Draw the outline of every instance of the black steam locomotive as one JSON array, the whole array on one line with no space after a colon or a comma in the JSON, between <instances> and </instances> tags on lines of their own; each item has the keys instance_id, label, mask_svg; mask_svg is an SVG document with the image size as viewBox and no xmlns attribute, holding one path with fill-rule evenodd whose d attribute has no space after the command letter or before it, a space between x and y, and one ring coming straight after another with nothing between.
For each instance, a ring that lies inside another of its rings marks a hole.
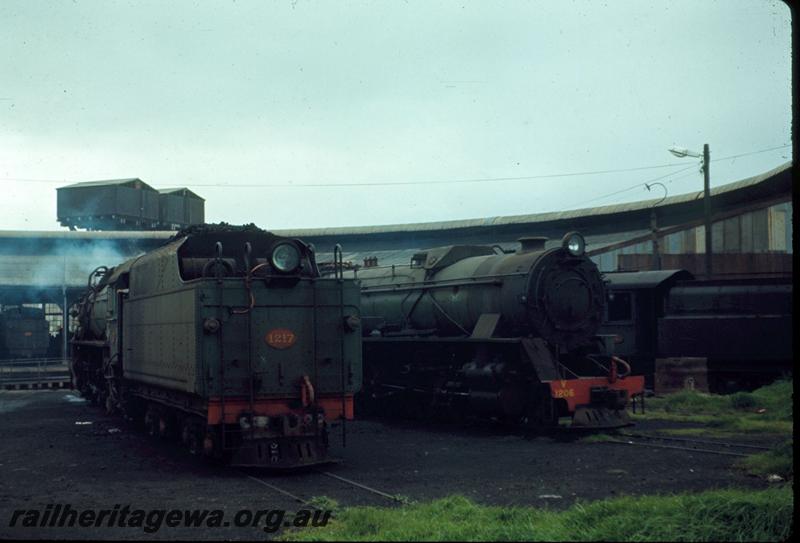
<instances>
[{"instance_id":1,"label":"black steam locomotive","mask_svg":"<svg viewBox=\"0 0 800 543\"><path fill-rule=\"evenodd\" d=\"M79 324L71 341L73 386L111 412L119 412L144 424L150 434L179 437L192 453L211 455L241 466L291 467L328 461L328 422L353 417L353 395L361 386L361 335L359 329L359 290L352 280L320 278L312 248L299 240L280 237L253 227L224 227L191 227L161 247L109 269L99 267L90 278L89 290L77 306Z\"/></svg>"},{"instance_id":2,"label":"black steam locomotive","mask_svg":"<svg viewBox=\"0 0 800 543\"><path fill-rule=\"evenodd\" d=\"M361 398L366 411L415 413L423 417L435 415L491 417L536 428L556 427L561 417L570 417L573 427L614 427L629 423L625 408L630 397L643 393L643 378L628 375L627 363L609 355L596 335L604 313L606 294L603 279L595 264L585 255L585 242L579 233L565 235L559 248L545 249L545 238L523 238L518 252L505 253L488 246L447 246L415 254L408 266L368 267L356 272L362 288L365 377Z\"/></svg>"},{"instance_id":3,"label":"black steam locomotive","mask_svg":"<svg viewBox=\"0 0 800 543\"><path fill-rule=\"evenodd\" d=\"M0 312L0 360L7 359L29 359L42 358L48 355L51 343L49 332L49 324L42 309L19 305L6 307Z\"/></svg>"}]
</instances>

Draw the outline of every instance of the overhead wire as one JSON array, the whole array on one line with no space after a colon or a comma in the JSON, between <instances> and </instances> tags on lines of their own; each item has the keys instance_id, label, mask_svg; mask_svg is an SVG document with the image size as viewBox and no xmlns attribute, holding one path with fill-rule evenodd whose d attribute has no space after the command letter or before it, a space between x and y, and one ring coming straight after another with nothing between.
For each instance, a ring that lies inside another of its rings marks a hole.
<instances>
[{"instance_id":1,"label":"overhead wire","mask_svg":"<svg viewBox=\"0 0 800 543\"><path fill-rule=\"evenodd\" d=\"M676 167L681 165L673 163L656 165L614 169L551 174L542 174L527 176L475 178L461 179L387 182L379 181L331 183L304 183L258 184L214 183L191 183L191 186L216 187L266 187L270 188L287 187L317 187L356 186L379 186L466 183L472 183L498 181L507 181L594 175ZM64 179L7 178L0 178L0 180L49 183L62 182L68 182Z\"/></svg>"},{"instance_id":2,"label":"overhead wire","mask_svg":"<svg viewBox=\"0 0 800 543\"><path fill-rule=\"evenodd\" d=\"M697 165L693 164L679 170L657 177L644 181L639 182L626 188L573 204L570 206L577 206L596 201L627 192L639 188L644 187L646 184L654 182L676 174L681 173L696 167Z\"/></svg>"},{"instance_id":3,"label":"overhead wire","mask_svg":"<svg viewBox=\"0 0 800 543\"><path fill-rule=\"evenodd\" d=\"M618 173L680 167L682 163L664 164L626 168L532 175L526 176L494 177L443 180L431 180L388 182L382 181L327 183L252 183L248 184L236 183L186 183L190 187L254 188L312 188L345 187L396 186L477 183L550 179ZM587 201L593 201L626 192L647 183L684 171L690 167L685 167L667 174ZM64 179L19 178L6 177L0 180L7 181L41 183L66 183L71 181ZM715 162L787 148L792 145L788 144L751 152L712 159L711 162Z\"/></svg>"},{"instance_id":4,"label":"overhead wire","mask_svg":"<svg viewBox=\"0 0 800 543\"><path fill-rule=\"evenodd\" d=\"M663 176L640 182L623 189L619 190L571 205L570 207L578 206L627 192L647 185L647 184L696 167L696 163L685 168L672 172ZM711 159L710 162L717 162L747 156L758 154L775 150L784 149L792 146L790 144L780 146L772 147L755 151ZM668 183L687 178L692 174L681 176L681 177L669 180Z\"/></svg>"},{"instance_id":5,"label":"overhead wire","mask_svg":"<svg viewBox=\"0 0 800 543\"><path fill-rule=\"evenodd\" d=\"M792 146L790 144L785 144L785 145L773 147L756 151L721 157L715 159L711 159L710 162L715 162L735 158L757 154L775 150L784 149Z\"/></svg>"}]
</instances>

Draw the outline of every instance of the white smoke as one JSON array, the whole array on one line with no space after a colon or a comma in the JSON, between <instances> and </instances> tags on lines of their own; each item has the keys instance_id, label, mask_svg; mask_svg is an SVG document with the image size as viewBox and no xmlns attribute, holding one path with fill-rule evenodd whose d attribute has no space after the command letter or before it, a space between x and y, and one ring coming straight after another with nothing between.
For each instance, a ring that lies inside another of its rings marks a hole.
<instances>
[{"instance_id":1,"label":"white smoke","mask_svg":"<svg viewBox=\"0 0 800 543\"><path fill-rule=\"evenodd\" d=\"M62 286L73 291L86 287L89 274L99 266L113 267L144 252L138 244L129 240L86 239L42 238L4 236L0 238L0 281L4 288L13 288L15 301L38 303L42 298L38 293L46 289L52 292L54 288L60 290Z\"/></svg>"},{"instance_id":2,"label":"white smoke","mask_svg":"<svg viewBox=\"0 0 800 543\"><path fill-rule=\"evenodd\" d=\"M61 244L51 253L35 260L27 284L36 287L49 287L63 285L70 287L81 286L87 284L89 274L99 266L113 267L138 254L124 254L117 245L105 240L84 244Z\"/></svg>"}]
</instances>

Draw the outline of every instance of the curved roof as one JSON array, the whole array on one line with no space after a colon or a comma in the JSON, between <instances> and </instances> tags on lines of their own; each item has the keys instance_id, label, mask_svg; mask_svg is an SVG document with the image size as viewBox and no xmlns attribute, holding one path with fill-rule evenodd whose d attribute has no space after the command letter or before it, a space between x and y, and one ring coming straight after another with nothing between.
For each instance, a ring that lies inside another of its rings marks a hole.
<instances>
[{"instance_id":1,"label":"curved roof","mask_svg":"<svg viewBox=\"0 0 800 543\"><path fill-rule=\"evenodd\" d=\"M269 229L275 234L290 237L308 238L312 237L417 232L432 232L456 229L503 225L528 224L617 214L627 212L649 209L656 203L658 208L691 202L702 198L702 191L695 191L666 198L658 204L659 199L651 199L608 206L542 213L432 222L353 227L307 228L303 229ZM70 231L66 230L38 231L0 230L0 238L16 239L23 238L51 239L124 240L148 239L155 240L166 239L174 235L175 231ZM778 167L758 175L711 189L711 196L718 196L755 186L792 168L793 162L787 162ZM122 183L132 179L115 181ZM105 182L87 182L100 184Z\"/></svg>"},{"instance_id":2,"label":"curved roof","mask_svg":"<svg viewBox=\"0 0 800 543\"><path fill-rule=\"evenodd\" d=\"M434 222L382 225L361 227L342 227L272 230L277 234L288 236L303 237L354 235L401 232L414 232L433 231L490 226L537 223L616 214L649 209L658 203L657 208L694 201L702 198L703 194L702 190L669 197L659 203L660 199L651 199L607 206L541 213ZM780 166L758 175L720 186L711 189L711 196L717 196L744 188L756 185L791 168L793 162L787 162Z\"/></svg>"}]
</instances>

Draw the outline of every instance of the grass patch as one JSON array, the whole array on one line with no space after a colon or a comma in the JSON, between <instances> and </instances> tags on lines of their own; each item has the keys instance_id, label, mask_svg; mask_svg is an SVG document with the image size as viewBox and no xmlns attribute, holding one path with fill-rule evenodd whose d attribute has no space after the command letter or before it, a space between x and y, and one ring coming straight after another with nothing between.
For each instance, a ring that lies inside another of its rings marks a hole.
<instances>
[{"instance_id":1,"label":"grass patch","mask_svg":"<svg viewBox=\"0 0 800 543\"><path fill-rule=\"evenodd\" d=\"M775 541L788 539L793 530L793 495L790 485L781 486L761 491L725 490L669 496L622 497L584 504L578 503L567 510L559 512L529 507L513 507L481 506L464 497L454 496L426 503L420 503L399 508L357 507L341 509L326 527L289 531L281 535L282 540L411 541L452 540L479 541L492 540L559 541Z\"/></svg>"},{"instance_id":2,"label":"grass patch","mask_svg":"<svg viewBox=\"0 0 800 543\"><path fill-rule=\"evenodd\" d=\"M690 437L694 436L699 437L704 437L724 439L731 439L741 435L740 433L727 430L721 430L713 428L703 427L693 427L689 428L677 428L659 429L657 433L672 436L679 436Z\"/></svg>"},{"instance_id":3,"label":"grass patch","mask_svg":"<svg viewBox=\"0 0 800 543\"><path fill-rule=\"evenodd\" d=\"M789 479L793 478L793 440L788 440L773 449L765 452L752 455L737 462L737 466L744 468L749 474L760 476L779 475L785 479Z\"/></svg>"},{"instance_id":4,"label":"grass patch","mask_svg":"<svg viewBox=\"0 0 800 543\"><path fill-rule=\"evenodd\" d=\"M731 416L679 415L654 411L643 415L636 415L632 417L634 421L639 420L657 420L688 423L704 424L705 429L716 429L720 434L725 433L729 435L740 435L744 433L789 435L793 434L793 421L786 421L766 420L748 416ZM701 431L695 435L701 435Z\"/></svg>"},{"instance_id":5,"label":"grass patch","mask_svg":"<svg viewBox=\"0 0 800 543\"><path fill-rule=\"evenodd\" d=\"M657 398L653 398L648 401L649 407L663 410L668 413L692 415L693 414L717 415L735 412L754 412L760 409L765 411L759 415L765 418L780 420L791 419L792 380L779 380L771 384L751 392L740 392L729 395L710 394L689 390L685 390Z\"/></svg>"},{"instance_id":6,"label":"grass patch","mask_svg":"<svg viewBox=\"0 0 800 543\"><path fill-rule=\"evenodd\" d=\"M793 435L792 408L793 380L780 380L752 392L741 392L730 395L717 395L688 390L649 400L645 414L637 413L632 415L634 420L661 420L702 424L707 427L723 432L737 433Z\"/></svg>"}]
</instances>

